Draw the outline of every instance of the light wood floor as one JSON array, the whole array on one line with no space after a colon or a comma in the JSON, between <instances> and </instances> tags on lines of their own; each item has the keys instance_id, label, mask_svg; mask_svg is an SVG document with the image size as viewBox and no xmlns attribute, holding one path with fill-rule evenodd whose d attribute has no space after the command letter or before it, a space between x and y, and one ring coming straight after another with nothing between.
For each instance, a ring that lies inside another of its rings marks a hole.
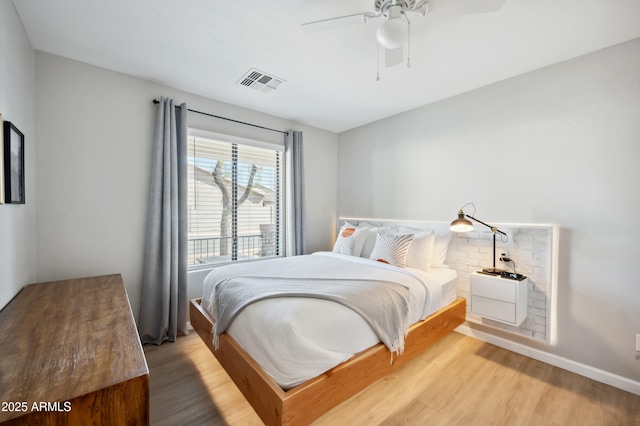
<instances>
[{"instance_id":1,"label":"light wood floor","mask_svg":"<svg viewBox=\"0 0 640 426\"><path fill-rule=\"evenodd\" d=\"M423 354L393 374L379 381L318 419L314 425L561 425L640 425L640 397L457 333L452 333ZM145 351L150 371L151 425L262 425L261 421L196 333L179 338L177 342L159 346L145 345Z\"/></svg>"}]
</instances>

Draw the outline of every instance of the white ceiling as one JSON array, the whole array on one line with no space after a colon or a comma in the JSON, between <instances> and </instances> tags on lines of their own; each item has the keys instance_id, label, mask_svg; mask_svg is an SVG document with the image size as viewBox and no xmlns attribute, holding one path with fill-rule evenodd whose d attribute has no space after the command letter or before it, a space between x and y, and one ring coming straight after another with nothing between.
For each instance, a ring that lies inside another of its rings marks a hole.
<instances>
[{"instance_id":1,"label":"white ceiling","mask_svg":"<svg viewBox=\"0 0 640 426\"><path fill-rule=\"evenodd\" d=\"M308 34L302 31L300 23L373 10L374 0L279 0L214 1L210 0L120 0L97 1L76 0L13 0L34 48L152 81L229 103L336 132L340 132L442 99L635 38L640 37L640 0L507 0L500 12L450 17L412 17L411 67L380 68L381 81L376 81L377 47L375 32L378 21L347 25L327 31ZM235 84L252 67L287 80L275 92L263 93Z\"/></svg>"}]
</instances>

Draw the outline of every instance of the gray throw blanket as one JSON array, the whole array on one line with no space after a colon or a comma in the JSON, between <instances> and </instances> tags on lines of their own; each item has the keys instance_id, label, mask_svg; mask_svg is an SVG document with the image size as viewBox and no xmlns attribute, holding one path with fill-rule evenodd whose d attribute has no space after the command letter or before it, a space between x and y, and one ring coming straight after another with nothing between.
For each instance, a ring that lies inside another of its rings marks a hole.
<instances>
[{"instance_id":1,"label":"gray throw blanket","mask_svg":"<svg viewBox=\"0 0 640 426\"><path fill-rule=\"evenodd\" d=\"M380 339L392 353L402 354L404 349L404 338L408 329L408 316L412 297L408 288L403 284L372 279L342 278L338 279L301 277L255 276L232 276L217 283L215 287L215 302L212 313L216 321L214 327L214 345L217 349L219 335L224 332L238 314L248 305L264 299L284 297L308 297L329 300L351 308L365 319Z\"/></svg>"}]
</instances>

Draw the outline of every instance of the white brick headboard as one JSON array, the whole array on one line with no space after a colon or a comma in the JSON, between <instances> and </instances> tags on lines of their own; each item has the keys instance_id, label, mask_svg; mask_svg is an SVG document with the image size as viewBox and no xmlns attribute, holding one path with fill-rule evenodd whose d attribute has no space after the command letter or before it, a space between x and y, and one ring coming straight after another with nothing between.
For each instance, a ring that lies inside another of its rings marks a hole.
<instances>
[{"instance_id":1,"label":"white brick headboard","mask_svg":"<svg viewBox=\"0 0 640 426\"><path fill-rule=\"evenodd\" d=\"M514 261L516 271L529 277L527 317L518 328L477 316L467 311L467 321L481 324L550 344L555 344L556 324L557 263L559 230L557 225L539 224L511 224L491 223L508 235L508 241L503 243L498 235L496 246L496 252L498 259L501 253L506 253ZM452 232L447 254L446 264L458 272L457 292L459 297L469 298L469 274L482 268L492 266L493 242L493 235L489 229L477 224L472 232L464 233ZM350 218L338 218L338 229L346 222L356 225L363 222L377 226L391 227L398 226L438 230L450 228L448 222ZM502 264L496 259L497 267L509 270L513 264Z\"/></svg>"}]
</instances>

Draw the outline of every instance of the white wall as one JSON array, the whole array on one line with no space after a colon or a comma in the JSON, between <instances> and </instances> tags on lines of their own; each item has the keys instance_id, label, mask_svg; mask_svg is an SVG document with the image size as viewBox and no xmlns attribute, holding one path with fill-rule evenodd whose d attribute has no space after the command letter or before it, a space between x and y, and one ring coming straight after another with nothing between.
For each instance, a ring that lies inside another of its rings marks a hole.
<instances>
[{"instance_id":1,"label":"white wall","mask_svg":"<svg viewBox=\"0 0 640 426\"><path fill-rule=\"evenodd\" d=\"M452 220L461 206L468 202L475 202L478 218L494 223L555 223L561 227L559 269L557 345L552 347L534 343L523 343L562 357L634 380L640 380L640 358L635 351L635 335L640 332L640 276L636 270L640 253L640 222L637 217L640 210L640 142L640 38L623 44L536 71L343 133L339 135L338 196L338 214L344 216L429 220Z\"/></svg>"},{"instance_id":2,"label":"white wall","mask_svg":"<svg viewBox=\"0 0 640 426\"><path fill-rule=\"evenodd\" d=\"M154 83L41 52L36 52L36 105L37 131L40 136L37 160L38 176L38 279L49 280L122 272L134 313L137 318L140 302L153 132L157 107L152 104L152 99L167 96L188 104L189 108L282 130L295 129L304 131L309 245L311 251L331 248L336 216L337 135L286 120L204 98ZM189 113L189 126L206 130L283 144L283 135ZM190 296L199 297L202 275L190 274Z\"/></svg>"},{"instance_id":3,"label":"white wall","mask_svg":"<svg viewBox=\"0 0 640 426\"><path fill-rule=\"evenodd\" d=\"M25 205L0 205L0 310L19 292L23 286L37 281L36 268L37 261L36 246L36 193L35 189L36 173L35 160L36 156L34 74L34 59L32 47L11 1L0 1L0 111L5 121L11 121L25 136Z\"/></svg>"}]
</instances>

